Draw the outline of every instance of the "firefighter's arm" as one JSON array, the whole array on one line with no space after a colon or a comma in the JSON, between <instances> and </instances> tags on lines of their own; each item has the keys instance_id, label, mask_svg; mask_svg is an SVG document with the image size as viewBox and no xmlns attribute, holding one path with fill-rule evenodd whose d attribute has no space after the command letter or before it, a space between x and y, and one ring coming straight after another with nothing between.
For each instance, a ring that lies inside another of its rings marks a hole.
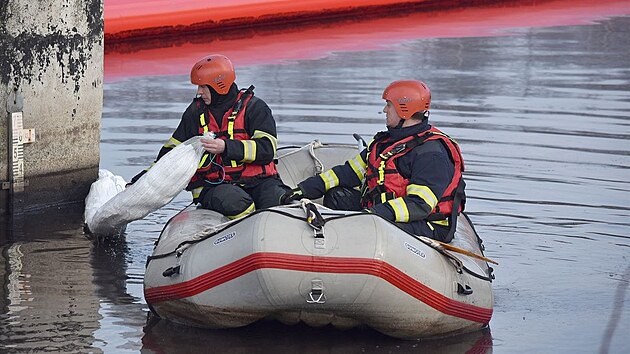
<instances>
[{"instance_id":1,"label":"firefighter's arm","mask_svg":"<svg viewBox=\"0 0 630 354\"><path fill-rule=\"evenodd\" d=\"M411 168L411 176L409 179L409 183L406 187L406 196L398 197L381 204L375 205L371 210L389 220L397 222L407 222L423 220L431 213L438 203L440 197L446 189L452 177L452 167L449 168L449 161L439 154L430 153L425 154L413 161Z\"/></svg>"},{"instance_id":2,"label":"firefighter's arm","mask_svg":"<svg viewBox=\"0 0 630 354\"><path fill-rule=\"evenodd\" d=\"M263 165L269 164L275 158L277 146L277 138L276 125L271 110L264 101L258 99L252 102L247 106L245 128L250 138L245 140L225 140L225 149L222 155L223 159L236 161L239 163L253 163Z\"/></svg>"}]
</instances>

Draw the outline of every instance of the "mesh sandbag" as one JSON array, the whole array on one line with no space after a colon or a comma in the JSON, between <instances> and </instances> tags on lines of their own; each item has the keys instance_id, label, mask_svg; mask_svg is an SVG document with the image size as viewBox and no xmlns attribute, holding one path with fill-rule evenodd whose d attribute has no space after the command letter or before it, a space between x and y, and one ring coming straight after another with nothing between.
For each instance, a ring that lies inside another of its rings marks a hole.
<instances>
[{"instance_id":1,"label":"mesh sandbag","mask_svg":"<svg viewBox=\"0 0 630 354\"><path fill-rule=\"evenodd\" d=\"M111 198L95 212L91 221L86 219L87 226L92 235L107 236L119 234L124 231L127 223L140 219L167 204L185 188L194 174L204 150L199 141L200 137L194 137L179 145L165 155L156 163L136 182Z\"/></svg>"}]
</instances>

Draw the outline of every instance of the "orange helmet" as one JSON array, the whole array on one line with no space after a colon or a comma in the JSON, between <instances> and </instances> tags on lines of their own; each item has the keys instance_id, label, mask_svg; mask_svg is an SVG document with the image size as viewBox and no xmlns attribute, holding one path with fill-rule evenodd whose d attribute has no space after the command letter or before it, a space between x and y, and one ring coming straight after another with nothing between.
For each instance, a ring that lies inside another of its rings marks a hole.
<instances>
[{"instance_id":1,"label":"orange helmet","mask_svg":"<svg viewBox=\"0 0 630 354\"><path fill-rule=\"evenodd\" d=\"M399 81L395 81L386 87L383 93L382 98L388 101L392 102L399 117L403 119L408 119L414 114L418 112L423 112L429 110L430 106L431 96L430 90L426 84L417 80L401 80Z\"/></svg>"},{"instance_id":2,"label":"orange helmet","mask_svg":"<svg viewBox=\"0 0 630 354\"><path fill-rule=\"evenodd\" d=\"M213 54L205 57L196 63L191 70L191 83L197 85L208 85L221 95L225 95L229 90L236 77L233 65L231 61L226 56L218 54Z\"/></svg>"}]
</instances>

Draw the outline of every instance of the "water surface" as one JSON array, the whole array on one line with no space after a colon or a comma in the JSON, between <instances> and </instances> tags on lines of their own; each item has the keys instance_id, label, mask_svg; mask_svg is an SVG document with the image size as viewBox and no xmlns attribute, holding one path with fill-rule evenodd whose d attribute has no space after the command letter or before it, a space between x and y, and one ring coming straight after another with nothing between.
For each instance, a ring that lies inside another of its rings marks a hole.
<instances>
[{"instance_id":1,"label":"water surface","mask_svg":"<svg viewBox=\"0 0 630 354\"><path fill-rule=\"evenodd\" d=\"M387 48L334 52L315 58L237 67L238 85L256 85L256 94L268 103L276 116L280 145L306 144L312 140L353 143L352 132L368 138L384 127L381 92L393 79L414 78L428 82L433 96L431 121L460 142L466 165L468 211L487 248L486 255L501 264L495 267L495 309L489 330L437 341L398 341L366 329L340 331L329 328L287 327L271 322L229 331L198 330L160 322L146 326L147 307L141 292L145 261L166 220L191 202L184 192L170 204L129 226L121 242L98 242L82 235L81 210L59 211L17 220L11 230L3 230L1 241L0 351L145 353L214 351L221 352L369 352L626 353L630 350L630 291L630 63L630 17L617 16L578 26L526 27L493 36L410 39ZM152 162L160 146L168 139L195 92L186 75L133 76L105 84L100 166L128 179Z\"/></svg>"}]
</instances>

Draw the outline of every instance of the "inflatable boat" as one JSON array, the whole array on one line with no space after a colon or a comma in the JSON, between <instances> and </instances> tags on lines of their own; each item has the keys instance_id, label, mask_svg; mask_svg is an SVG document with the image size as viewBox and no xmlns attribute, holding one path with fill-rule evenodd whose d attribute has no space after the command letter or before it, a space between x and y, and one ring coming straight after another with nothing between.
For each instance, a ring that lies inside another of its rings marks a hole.
<instances>
[{"instance_id":1,"label":"inflatable boat","mask_svg":"<svg viewBox=\"0 0 630 354\"><path fill-rule=\"evenodd\" d=\"M147 263L144 285L145 298L152 312L161 318L191 326L209 328L230 328L244 326L263 319L274 319L286 324L305 323L312 326L332 325L341 329L366 325L387 335L399 338L428 338L475 331L487 325L491 318L493 305L492 270L483 254L482 243L468 217L463 213L459 216L454 240L447 244L407 233L392 223L374 214L326 209L316 201L303 200L298 204L259 210L232 222L218 213L190 206L173 217L164 228ZM278 149L279 173L290 187L309 176L340 163L357 154L357 147L350 145L326 145L315 141L308 146Z\"/></svg>"}]
</instances>

